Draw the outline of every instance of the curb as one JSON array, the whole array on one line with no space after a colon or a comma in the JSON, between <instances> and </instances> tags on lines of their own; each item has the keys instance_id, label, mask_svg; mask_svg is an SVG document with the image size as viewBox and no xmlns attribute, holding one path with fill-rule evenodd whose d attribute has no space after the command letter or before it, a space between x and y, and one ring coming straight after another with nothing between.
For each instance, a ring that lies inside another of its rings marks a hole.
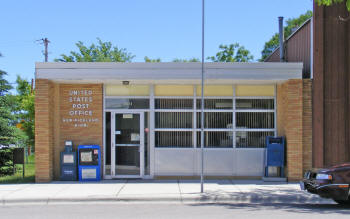
<instances>
[{"instance_id":1,"label":"curb","mask_svg":"<svg viewBox=\"0 0 350 219\"><path fill-rule=\"evenodd\" d=\"M33 205L42 204L46 205L49 204L80 203L126 203L149 202L153 202L157 203L162 202L187 203L222 203L249 204L315 204L331 204L336 203L329 199L324 199L316 197L282 197L260 196L253 195L249 196L222 197L214 196L209 196L206 195L198 197L125 197L121 198L115 197L87 198L49 198L27 199L14 199L2 200L2 205L30 204L35 204Z\"/></svg>"}]
</instances>

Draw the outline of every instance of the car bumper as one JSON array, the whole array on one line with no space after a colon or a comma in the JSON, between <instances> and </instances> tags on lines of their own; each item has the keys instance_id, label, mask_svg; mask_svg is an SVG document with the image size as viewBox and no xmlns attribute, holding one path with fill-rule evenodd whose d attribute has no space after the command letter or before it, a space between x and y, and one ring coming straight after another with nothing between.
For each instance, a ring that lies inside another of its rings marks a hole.
<instances>
[{"instance_id":1,"label":"car bumper","mask_svg":"<svg viewBox=\"0 0 350 219\"><path fill-rule=\"evenodd\" d=\"M349 194L349 184L330 184L320 185L311 181L300 181L300 186L302 190L306 190L311 193L316 194L324 198L329 198L337 200L348 200Z\"/></svg>"}]
</instances>

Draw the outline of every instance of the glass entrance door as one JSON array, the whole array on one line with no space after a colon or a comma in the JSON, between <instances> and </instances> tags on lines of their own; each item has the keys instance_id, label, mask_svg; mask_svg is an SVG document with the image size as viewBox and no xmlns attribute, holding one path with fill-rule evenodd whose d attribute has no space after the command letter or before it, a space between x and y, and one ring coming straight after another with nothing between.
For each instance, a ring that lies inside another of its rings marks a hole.
<instances>
[{"instance_id":1,"label":"glass entrance door","mask_svg":"<svg viewBox=\"0 0 350 219\"><path fill-rule=\"evenodd\" d=\"M114 130L112 137L112 150L111 154L112 158L111 161L112 165L112 175L119 178L130 178L141 177L143 172L143 157L144 135L143 131L144 126L142 121L144 121L143 114L141 113L115 113L112 124L112 130Z\"/></svg>"}]
</instances>

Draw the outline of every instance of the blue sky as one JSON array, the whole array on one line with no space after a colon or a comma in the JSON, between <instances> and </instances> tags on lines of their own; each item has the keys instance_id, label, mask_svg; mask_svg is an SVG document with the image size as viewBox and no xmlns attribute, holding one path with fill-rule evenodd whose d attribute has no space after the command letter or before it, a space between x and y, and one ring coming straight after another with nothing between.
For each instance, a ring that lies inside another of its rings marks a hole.
<instances>
[{"instance_id":1,"label":"blue sky","mask_svg":"<svg viewBox=\"0 0 350 219\"><path fill-rule=\"evenodd\" d=\"M49 45L49 62L61 54L67 54L72 50L76 50L75 42L81 41L88 45L96 41L97 36L104 41L109 41L120 48L125 48L135 56L133 62L144 62L144 55L153 58L160 58L164 61L170 61L176 58L182 58L201 57L201 0L84 0L62 0L58 1L36 0L3 0L0 4L0 26L1 30L0 39L0 52L4 55L0 60L0 69L8 73L6 79L13 83L17 74L29 80L34 77L35 63L45 60L42 54L43 47L36 40L46 37L51 41ZM312 9L312 0L206 0L205 56L212 56L217 52L219 44L227 44L238 42L252 52L255 60L260 59L260 53L264 45L278 29L277 17L293 18Z\"/></svg>"}]
</instances>

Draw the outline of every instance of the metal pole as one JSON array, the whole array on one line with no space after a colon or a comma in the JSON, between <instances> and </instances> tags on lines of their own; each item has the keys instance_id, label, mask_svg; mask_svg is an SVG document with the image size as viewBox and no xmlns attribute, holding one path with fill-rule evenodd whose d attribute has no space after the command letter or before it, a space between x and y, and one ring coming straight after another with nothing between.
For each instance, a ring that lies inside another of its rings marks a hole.
<instances>
[{"instance_id":1,"label":"metal pole","mask_svg":"<svg viewBox=\"0 0 350 219\"><path fill-rule=\"evenodd\" d=\"M203 185L204 181L203 177L204 169L204 6L205 0L202 0L202 53L201 72L201 179L200 177L201 183L201 193L205 192L204 191Z\"/></svg>"},{"instance_id":2,"label":"metal pole","mask_svg":"<svg viewBox=\"0 0 350 219\"><path fill-rule=\"evenodd\" d=\"M279 38L280 54L280 62L284 62L284 32L283 21L283 17L278 17L279 23Z\"/></svg>"}]
</instances>

